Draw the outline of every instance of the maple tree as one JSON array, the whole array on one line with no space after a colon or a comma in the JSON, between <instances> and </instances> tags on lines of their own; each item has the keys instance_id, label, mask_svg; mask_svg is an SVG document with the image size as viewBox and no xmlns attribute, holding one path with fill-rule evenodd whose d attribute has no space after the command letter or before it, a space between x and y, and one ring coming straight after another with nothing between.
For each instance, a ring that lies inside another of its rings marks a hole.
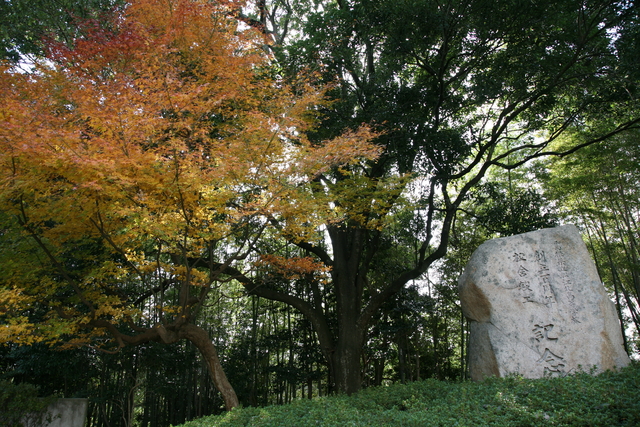
<instances>
[{"instance_id":1,"label":"maple tree","mask_svg":"<svg viewBox=\"0 0 640 427\"><path fill-rule=\"evenodd\" d=\"M137 0L107 23L89 21L71 45L49 41L47 57L30 73L19 73L7 63L0 72L0 200L2 204L3 276L0 285L0 341L23 344L64 342L65 346L91 345L106 352L151 341L170 343L186 339L196 344L228 409L238 405L237 398L222 369L209 335L196 321L212 289L229 281L238 264L247 258L264 231L277 224L270 232L302 240L319 231L317 225L340 216L309 190L319 174L341 165L352 165L375 158L379 152L365 128L313 145L305 135L317 122L317 112L325 94L302 79L289 86L272 74L261 34L240 25L233 17L239 3L189 1L161 2ZM303 258L292 262L302 272L317 267ZM278 264L277 257L260 261Z\"/></svg>"}]
</instances>

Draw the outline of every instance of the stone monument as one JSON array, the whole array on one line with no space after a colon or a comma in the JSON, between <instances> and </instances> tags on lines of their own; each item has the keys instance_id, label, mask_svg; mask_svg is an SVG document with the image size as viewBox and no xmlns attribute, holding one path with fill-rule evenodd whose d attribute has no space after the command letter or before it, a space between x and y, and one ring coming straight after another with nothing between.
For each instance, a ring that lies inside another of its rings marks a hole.
<instances>
[{"instance_id":1,"label":"stone monument","mask_svg":"<svg viewBox=\"0 0 640 427\"><path fill-rule=\"evenodd\" d=\"M484 242L473 254L459 280L459 290L463 313L470 320L469 367L471 379L480 380L489 376L502 377L516 373L526 378L538 378L548 375L565 375L580 370L597 372L628 365L629 359L623 348L620 325L614 305L608 297L591 258L577 228L573 224Z\"/></svg>"},{"instance_id":2,"label":"stone monument","mask_svg":"<svg viewBox=\"0 0 640 427\"><path fill-rule=\"evenodd\" d=\"M84 398L60 398L50 405L48 409L48 414L51 418L51 422L45 425L44 427L83 427L86 421L88 406L88 399Z\"/></svg>"}]
</instances>

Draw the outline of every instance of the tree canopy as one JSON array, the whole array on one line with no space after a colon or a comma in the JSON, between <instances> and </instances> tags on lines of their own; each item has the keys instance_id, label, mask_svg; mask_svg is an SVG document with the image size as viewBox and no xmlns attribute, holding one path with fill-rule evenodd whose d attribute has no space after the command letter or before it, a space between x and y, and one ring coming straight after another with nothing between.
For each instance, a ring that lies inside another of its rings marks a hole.
<instances>
[{"instance_id":1,"label":"tree canopy","mask_svg":"<svg viewBox=\"0 0 640 427\"><path fill-rule=\"evenodd\" d=\"M86 20L69 39L49 37L45 57L31 73L21 73L9 63L2 69L0 127L3 274L0 298L1 340L21 343L62 341L111 351L128 344L189 339L197 345L214 372L221 372L210 338L198 328L211 305L239 285L250 296L239 324L250 325L251 333L234 336L248 345L231 352L251 356L251 382L259 375L260 339L274 343L271 351L295 364L317 347L328 372L328 390L353 393L364 384L380 384L388 359L396 357L397 378L405 379L412 362L420 376L420 333L429 334L434 376L451 376L455 369L438 359L458 357L464 370L464 324L451 283L475 245L484 239L554 224L556 219L543 208L542 187L524 188L536 170L524 168L543 158L571 159L571 154L635 134L638 127L638 17L634 2L601 0L487 1L376 0L221 2L136 0L106 20ZM433 283L425 274L438 267L441 281ZM249 362L236 359L229 364L243 371ZM426 284L429 292L418 293L415 284ZM315 376L307 375L309 394ZM562 173L562 161L550 169ZM453 349L451 334L461 343ZM248 394L257 403L254 387ZM385 348L397 346L394 356Z\"/></svg>"},{"instance_id":2,"label":"tree canopy","mask_svg":"<svg viewBox=\"0 0 640 427\"><path fill-rule=\"evenodd\" d=\"M0 58L18 61L25 56L42 54L47 39L53 38L68 43L81 34L81 29L76 25L88 19L100 19L115 11L119 7L123 6L123 2L116 0L3 0L0 4Z\"/></svg>"},{"instance_id":3,"label":"tree canopy","mask_svg":"<svg viewBox=\"0 0 640 427\"><path fill-rule=\"evenodd\" d=\"M96 25L90 20L83 36L75 39L72 45L51 41L45 58L31 74L20 73L9 64L2 69L0 154L5 249L14 245L3 266L0 341L25 344L63 340L70 345L90 345L109 350L154 340L168 343L187 338L196 344L209 364L214 381L225 396L227 407L238 405L206 333L194 324L210 290L225 281L226 269L249 256L257 239L274 218L280 222L279 233L302 237L323 216L304 186L330 167L373 159L377 152L366 129L345 134L315 146L304 135L313 124L324 94L301 80L291 87L270 75L258 33L240 29L228 5L186 1L163 3L142 0L131 3L125 13L114 16L110 25Z\"/></svg>"},{"instance_id":4,"label":"tree canopy","mask_svg":"<svg viewBox=\"0 0 640 427\"><path fill-rule=\"evenodd\" d=\"M331 171L319 177L328 190L350 186L356 173L361 187L349 199L358 206L359 215L338 223L328 223L326 242L292 240L301 250L311 253L331 269L332 282L327 289L335 298L335 321L323 312L311 289L302 299L291 290L257 288L257 294L294 305L312 321L335 378L337 390L356 391L361 385L360 360L370 323L384 302L414 280L421 278L448 250L451 233L460 207L493 168L513 170L537 158L568 155L585 146L594 144L637 126L637 83L633 41L637 19L633 3L604 1L523 2L515 1L344 1L316 3L299 2L306 17L296 21L302 30L274 49L285 74L294 75L301 69L313 68L325 82L337 82L333 95L335 102L326 108L323 126L309 136L324 138L367 121L382 134L375 140L384 150L378 158L359 169ZM297 16L293 2L277 1L260 5L255 15L265 31L280 41ZM401 214L412 229L409 246L413 255L403 258L392 271L381 271L379 262L394 250L382 243L395 240L391 225ZM583 139L559 148L554 142L568 130L580 129ZM394 191L376 192L380 185L391 186Z\"/></svg>"}]
</instances>

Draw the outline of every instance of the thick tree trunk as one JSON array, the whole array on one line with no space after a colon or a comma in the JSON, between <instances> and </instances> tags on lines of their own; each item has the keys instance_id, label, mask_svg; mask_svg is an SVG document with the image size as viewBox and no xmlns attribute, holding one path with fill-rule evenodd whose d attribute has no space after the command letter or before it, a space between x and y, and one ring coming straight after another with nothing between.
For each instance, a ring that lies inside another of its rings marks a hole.
<instances>
[{"instance_id":1,"label":"thick tree trunk","mask_svg":"<svg viewBox=\"0 0 640 427\"><path fill-rule=\"evenodd\" d=\"M361 387L361 380L362 382L360 360L362 353L362 346L358 345L354 342L346 342L337 347L334 355L335 377L336 391L345 393L349 395L359 391Z\"/></svg>"},{"instance_id":2,"label":"thick tree trunk","mask_svg":"<svg viewBox=\"0 0 640 427\"><path fill-rule=\"evenodd\" d=\"M358 328L356 319L351 319L355 313L347 313L341 315L342 320L335 350L333 354L333 365L334 381L336 390L341 393L345 393L349 395L359 391L362 385L361 364L365 332Z\"/></svg>"},{"instance_id":3,"label":"thick tree trunk","mask_svg":"<svg viewBox=\"0 0 640 427\"><path fill-rule=\"evenodd\" d=\"M222 395L225 405L227 411L239 406L239 402L236 394L233 388L229 382L223 370L218 357L216 349L210 339L209 335L204 329L192 324L186 324L180 328L180 336L192 342L197 347L207 364L209 372L214 384Z\"/></svg>"},{"instance_id":4,"label":"thick tree trunk","mask_svg":"<svg viewBox=\"0 0 640 427\"><path fill-rule=\"evenodd\" d=\"M361 312L362 286L358 275L360 267L365 233L361 230L338 227L332 227L328 229L334 254L334 260L331 271L336 297L336 305L338 320L338 330L335 339L335 347L331 358L333 367L333 376L336 392L351 394L361 390L361 359L365 333L359 327L358 322Z\"/></svg>"}]
</instances>

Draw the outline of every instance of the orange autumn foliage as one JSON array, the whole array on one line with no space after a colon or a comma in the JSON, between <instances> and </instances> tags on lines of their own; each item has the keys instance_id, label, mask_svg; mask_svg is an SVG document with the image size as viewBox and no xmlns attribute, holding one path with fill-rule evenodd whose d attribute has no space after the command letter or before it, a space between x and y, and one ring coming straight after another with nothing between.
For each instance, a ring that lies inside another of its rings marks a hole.
<instances>
[{"instance_id":1,"label":"orange autumn foliage","mask_svg":"<svg viewBox=\"0 0 640 427\"><path fill-rule=\"evenodd\" d=\"M180 283L179 298L158 308L163 323L190 318L188 298L210 288L217 278L212 267L208 272L189 265L189 260L206 258L216 248L223 248L219 265L228 265L244 257L273 218L278 219L280 234L305 236L330 215L307 185L317 176L331 168L375 158L380 152L370 141L373 134L364 128L320 145L311 145L304 133L317 124L317 106L323 103L324 93L302 79L293 86L272 75L261 35L240 26L231 16L236 3L193 1L163 2L136 0L107 24L89 22L71 47L51 42L47 59L37 64L33 73L19 73L6 64L0 71L0 200L6 219L39 250L38 258L15 260L11 273L0 281L0 342L66 341L78 345L115 337L109 326L135 321L143 325L146 314L134 303L158 284L159 271L170 283ZM88 240L99 243L109 255L87 255L69 250ZM46 316L37 323L24 314L37 304L49 307ZM72 257L82 257L85 267L80 271L70 271Z\"/></svg>"},{"instance_id":2,"label":"orange autumn foliage","mask_svg":"<svg viewBox=\"0 0 640 427\"><path fill-rule=\"evenodd\" d=\"M263 254L256 263L256 266L264 268L280 275L289 280L295 280L315 274L325 275L331 270L320 262L315 261L312 257L286 257L270 254Z\"/></svg>"}]
</instances>

